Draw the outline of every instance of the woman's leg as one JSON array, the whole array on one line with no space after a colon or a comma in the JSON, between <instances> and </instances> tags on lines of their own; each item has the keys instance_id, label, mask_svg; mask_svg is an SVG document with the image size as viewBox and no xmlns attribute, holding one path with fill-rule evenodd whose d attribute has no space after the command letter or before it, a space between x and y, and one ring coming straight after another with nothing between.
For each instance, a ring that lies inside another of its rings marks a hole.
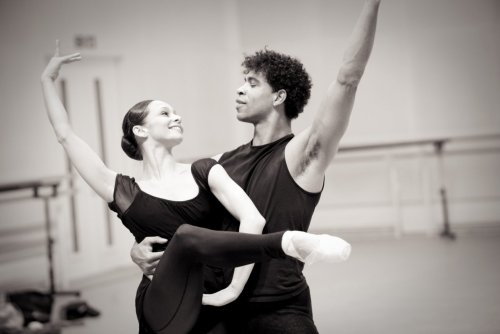
<instances>
[{"instance_id":1,"label":"woman's leg","mask_svg":"<svg viewBox=\"0 0 500 334\"><path fill-rule=\"evenodd\" d=\"M144 315L151 328L162 334L171 333L184 333L190 330L197 318L201 304L203 285L203 265L208 264L221 267L235 267L266 260L272 258L284 258L287 254L307 263L319 261L336 262L345 260L350 255L350 245L341 239L327 235L313 235L305 232L295 231L282 232L259 235L234 232L216 231L196 227L189 225L181 225L170 242L157 268L152 282L146 293L144 301Z\"/></svg>"},{"instance_id":2,"label":"woman's leg","mask_svg":"<svg viewBox=\"0 0 500 334\"><path fill-rule=\"evenodd\" d=\"M143 308L145 318L151 328L159 333L187 333L196 321L200 308L203 289L203 264L222 266L234 267L265 260L271 258L286 257L281 246L282 233L274 233L262 235L257 235L233 232L214 231L183 224L170 241L155 272L153 280L146 293Z\"/></svg>"}]
</instances>

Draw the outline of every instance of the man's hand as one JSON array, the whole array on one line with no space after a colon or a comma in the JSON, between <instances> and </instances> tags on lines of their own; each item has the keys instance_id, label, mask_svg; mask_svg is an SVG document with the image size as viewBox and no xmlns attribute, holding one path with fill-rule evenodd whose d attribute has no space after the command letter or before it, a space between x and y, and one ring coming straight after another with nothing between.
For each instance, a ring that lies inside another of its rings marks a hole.
<instances>
[{"instance_id":1,"label":"man's hand","mask_svg":"<svg viewBox=\"0 0 500 334\"><path fill-rule=\"evenodd\" d=\"M165 244L168 240L160 237L154 236L156 237L146 237L140 244L134 243L134 244L131 250L130 255L134 263L139 266L143 273L151 279L150 275L153 275L160 259L164 252L152 252L153 244Z\"/></svg>"}]
</instances>

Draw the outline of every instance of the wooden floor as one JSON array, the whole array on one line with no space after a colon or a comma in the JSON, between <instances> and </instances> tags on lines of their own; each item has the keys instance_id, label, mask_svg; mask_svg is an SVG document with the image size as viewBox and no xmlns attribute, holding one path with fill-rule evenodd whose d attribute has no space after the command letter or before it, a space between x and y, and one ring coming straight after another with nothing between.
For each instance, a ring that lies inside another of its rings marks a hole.
<instances>
[{"instance_id":1,"label":"wooden floor","mask_svg":"<svg viewBox=\"0 0 500 334\"><path fill-rule=\"evenodd\" d=\"M462 234L454 241L432 237L404 237L398 240L390 237L369 238L354 236L350 238L353 248L352 256L347 263L327 266L318 263L304 271L311 287L315 321L320 333L357 334L361 333L408 334L418 333L433 334L487 334L500 333L500 235L496 233ZM84 320L83 324L64 328L63 334L93 334L106 333L137 334L137 327L133 303L135 290L139 279L137 271L132 267L111 278L83 289L83 299L102 312L102 317Z\"/></svg>"}]
</instances>

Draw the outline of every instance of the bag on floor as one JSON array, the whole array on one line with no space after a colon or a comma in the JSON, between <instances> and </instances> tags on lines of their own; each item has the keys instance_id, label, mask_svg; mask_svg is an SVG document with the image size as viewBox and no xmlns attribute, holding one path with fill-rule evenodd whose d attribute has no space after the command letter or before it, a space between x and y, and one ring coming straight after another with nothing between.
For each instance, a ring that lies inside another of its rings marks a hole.
<instances>
[{"instance_id":1,"label":"bag on floor","mask_svg":"<svg viewBox=\"0 0 500 334\"><path fill-rule=\"evenodd\" d=\"M7 295L8 300L23 312L24 322L24 326L34 321L42 323L46 323L50 322L53 303L53 296L47 293L38 292L38 291L27 290L27 291L14 292Z\"/></svg>"}]
</instances>

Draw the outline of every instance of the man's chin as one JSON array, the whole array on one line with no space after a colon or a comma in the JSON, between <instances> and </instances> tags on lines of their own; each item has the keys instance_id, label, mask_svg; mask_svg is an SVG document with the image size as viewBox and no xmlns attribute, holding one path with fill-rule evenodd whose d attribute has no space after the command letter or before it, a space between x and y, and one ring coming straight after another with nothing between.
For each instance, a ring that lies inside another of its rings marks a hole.
<instances>
[{"instance_id":1,"label":"man's chin","mask_svg":"<svg viewBox=\"0 0 500 334\"><path fill-rule=\"evenodd\" d=\"M236 119L238 119L238 121L245 123L253 123L252 120L252 118L247 115L239 113L237 114L236 115Z\"/></svg>"},{"instance_id":2,"label":"man's chin","mask_svg":"<svg viewBox=\"0 0 500 334\"><path fill-rule=\"evenodd\" d=\"M245 115L245 114L241 112L237 112L236 116L238 120L238 121L245 122L250 122L248 115Z\"/></svg>"}]
</instances>

